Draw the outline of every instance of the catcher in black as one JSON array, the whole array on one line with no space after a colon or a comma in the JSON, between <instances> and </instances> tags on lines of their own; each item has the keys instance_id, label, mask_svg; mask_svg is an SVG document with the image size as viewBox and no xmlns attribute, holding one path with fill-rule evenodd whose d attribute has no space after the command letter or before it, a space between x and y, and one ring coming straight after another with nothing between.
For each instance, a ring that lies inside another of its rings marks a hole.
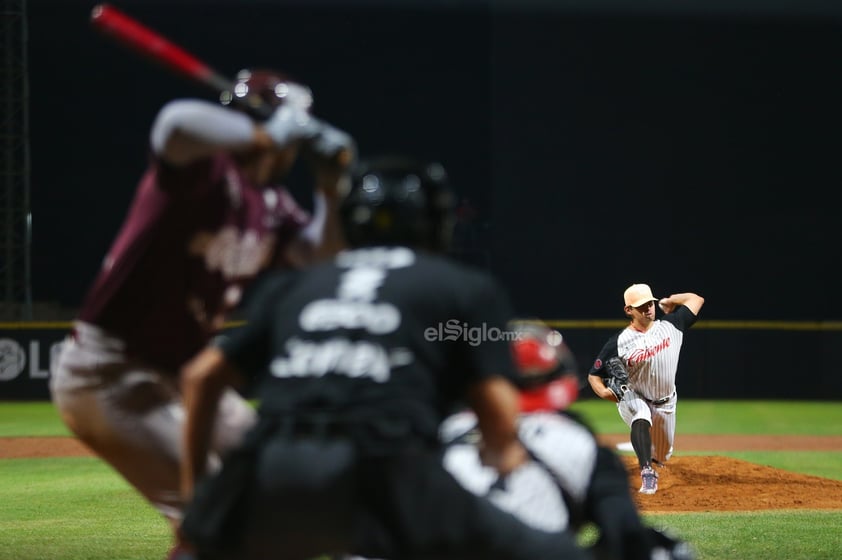
<instances>
[{"instance_id":1,"label":"catcher in black","mask_svg":"<svg viewBox=\"0 0 842 560\"><path fill-rule=\"evenodd\" d=\"M393 559L591 559L590 552L578 547L572 533L537 530L467 490L443 467L438 427L446 415L466 404L475 411L483 443L481 459L504 476L530 460L517 435L518 394L513 382L517 376L506 329L513 315L506 295L492 276L444 258L452 222L452 196L442 166L389 158L359 165L339 212L349 249L307 271L272 276L263 283L244 327L200 354L182 370L187 413L185 440L187 461L183 465L183 492L193 497L181 529L196 548L198 558L302 560L323 555L351 555ZM228 458L220 472L200 479L210 435L209 416L225 386L243 382L257 383L259 422L240 449Z\"/></svg>"}]
</instances>

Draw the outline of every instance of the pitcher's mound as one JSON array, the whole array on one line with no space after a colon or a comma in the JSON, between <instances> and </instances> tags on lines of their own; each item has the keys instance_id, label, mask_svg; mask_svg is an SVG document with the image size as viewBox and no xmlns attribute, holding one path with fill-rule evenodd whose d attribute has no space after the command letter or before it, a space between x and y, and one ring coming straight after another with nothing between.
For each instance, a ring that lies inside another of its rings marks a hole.
<instances>
[{"instance_id":1,"label":"pitcher's mound","mask_svg":"<svg viewBox=\"0 0 842 560\"><path fill-rule=\"evenodd\" d=\"M665 467L657 468L659 477L657 494L645 495L638 492L641 481L637 462L635 456L621 456L627 468L634 499L643 513L715 511L745 511L775 509L842 509L842 481L838 481L795 473L727 457L717 456L673 456Z\"/></svg>"}]
</instances>

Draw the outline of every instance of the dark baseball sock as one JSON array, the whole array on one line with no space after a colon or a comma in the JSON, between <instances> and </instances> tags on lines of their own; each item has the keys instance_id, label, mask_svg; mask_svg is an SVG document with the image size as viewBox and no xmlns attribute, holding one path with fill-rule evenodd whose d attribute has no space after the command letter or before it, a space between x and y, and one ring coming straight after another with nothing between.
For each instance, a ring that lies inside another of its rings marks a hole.
<instances>
[{"instance_id":1,"label":"dark baseball sock","mask_svg":"<svg viewBox=\"0 0 842 560\"><path fill-rule=\"evenodd\" d=\"M652 446L650 430L650 423L642 419L638 419L632 423L630 437L632 446L636 454L641 469L647 466L651 466L652 456Z\"/></svg>"}]
</instances>

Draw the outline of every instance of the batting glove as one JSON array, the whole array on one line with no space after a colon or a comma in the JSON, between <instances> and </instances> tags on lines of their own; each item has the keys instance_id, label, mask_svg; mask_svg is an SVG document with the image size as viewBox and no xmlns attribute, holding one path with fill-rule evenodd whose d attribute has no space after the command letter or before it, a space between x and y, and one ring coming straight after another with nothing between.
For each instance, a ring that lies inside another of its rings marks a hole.
<instances>
[{"instance_id":1,"label":"batting glove","mask_svg":"<svg viewBox=\"0 0 842 560\"><path fill-rule=\"evenodd\" d=\"M328 123L314 119L318 123L319 127L314 137L310 139L309 144L311 149L316 156L325 160L334 160L338 157L354 159L356 152L356 144L352 137L347 133L334 127Z\"/></svg>"},{"instance_id":2,"label":"batting glove","mask_svg":"<svg viewBox=\"0 0 842 560\"><path fill-rule=\"evenodd\" d=\"M275 144L279 147L283 147L300 140L306 140L315 138L322 127L322 123L313 117L304 109L290 105L281 105L263 125L264 128Z\"/></svg>"}]
</instances>

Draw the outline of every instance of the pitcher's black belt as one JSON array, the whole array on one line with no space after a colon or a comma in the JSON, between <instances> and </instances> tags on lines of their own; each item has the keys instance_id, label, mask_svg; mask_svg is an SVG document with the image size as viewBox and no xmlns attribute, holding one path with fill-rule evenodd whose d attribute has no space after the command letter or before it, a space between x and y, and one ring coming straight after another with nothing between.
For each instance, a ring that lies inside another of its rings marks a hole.
<instances>
[{"instance_id":1,"label":"pitcher's black belt","mask_svg":"<svg viewBox=\"0 0 842 560\"><path fill-rule=\"evenodd\" d=\"M660 399L654 400L649 399L645 397L640 397L642 398L647 402L654 405L659 405L663 404L667 402L675 396L675 391L673 391L673 393L667 396Z\"/></svg>"}]
</instances>

